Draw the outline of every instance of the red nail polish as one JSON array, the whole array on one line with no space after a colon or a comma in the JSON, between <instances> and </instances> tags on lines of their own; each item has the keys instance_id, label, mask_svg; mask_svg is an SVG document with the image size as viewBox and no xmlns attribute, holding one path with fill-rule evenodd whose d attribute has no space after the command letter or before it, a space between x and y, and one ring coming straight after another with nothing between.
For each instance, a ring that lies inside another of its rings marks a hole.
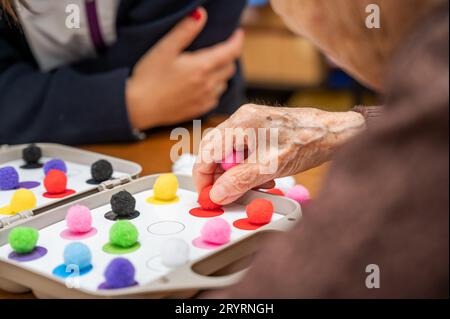
<instances>
[{"instance_id":1,"label":"red nail polish","mask_svg":"<svg viewBox=\"0 0 450 319\"><path fill-rule=\"evenodd\" d=\"M200 10L200 9L197 8L197 9L192 12L191 15L192 18L197 21L201 20L202 16L202 14Z\"/></svg>"}]
</instances>

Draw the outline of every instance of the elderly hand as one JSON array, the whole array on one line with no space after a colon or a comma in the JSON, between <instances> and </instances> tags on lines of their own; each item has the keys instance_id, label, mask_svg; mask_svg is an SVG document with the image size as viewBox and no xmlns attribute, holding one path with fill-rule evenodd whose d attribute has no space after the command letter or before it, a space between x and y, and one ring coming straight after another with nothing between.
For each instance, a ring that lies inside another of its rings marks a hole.
<instances>
[{"instance_id":1,"label":"elderly hand","mask_svg":"<svg viewBox=\"0 0 450 319\"><path fill-rule=\"evenodd\" d=\"M361 114L353 112L327 112L311 108L279 108L255 105L244 105L233 115L229 119L207 134L201 143L198 159L195 165L193 174L198 192L208 185L215 184L210 193L212 201L224 205L236 200L249 190L258 187L273 187L273 179L293 175L319 165L329 160L336 149L361 130L365 128L365 121ZM235 150L249 154L243 162L225 172L221 169L220 162Z\"/></svg>"}]
</instances>

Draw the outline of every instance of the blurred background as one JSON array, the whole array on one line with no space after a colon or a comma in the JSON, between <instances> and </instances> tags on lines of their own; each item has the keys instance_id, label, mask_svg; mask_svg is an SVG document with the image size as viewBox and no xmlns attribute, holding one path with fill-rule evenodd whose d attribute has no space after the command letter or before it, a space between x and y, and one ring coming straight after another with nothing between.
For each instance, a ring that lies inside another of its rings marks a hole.
<instances>
[{"instance_id":1,"label":"blurred background","mask_svg":"<svg viewBox=\"0 0 450 319\"><path fill-rule=\"evenodd\" d=\"M315 47L305 39L293 34L273 11L268 0L249 0L249 5L244 14L242 23L246 34L246 42L242 62L244 74L247 81L246 92L248 100L255 103L262 104L296 106L314 106L325 110L344 111L356 105L374 105L378 104L375 94L359 84L321 55Z\"/></svg>"}]
</instances>

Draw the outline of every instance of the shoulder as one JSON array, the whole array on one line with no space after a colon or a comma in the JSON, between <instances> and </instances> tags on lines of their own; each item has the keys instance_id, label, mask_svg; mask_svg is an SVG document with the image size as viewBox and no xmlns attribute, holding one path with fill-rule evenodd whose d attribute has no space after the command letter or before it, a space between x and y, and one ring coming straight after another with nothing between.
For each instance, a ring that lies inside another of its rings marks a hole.
<instances>
[{"instance_id":1,"label":"shoulder","mask_svg":"<svg viewBox=\"0 0 450 319\"><path fill-rule=\"evenodd\" d=\"M402 104L406 97L413 105L431 107L429 106L445 103L448 108L449 64L449 8L447 3L424 19L420 25L410 34L408 38L397 52L391 64L387 79L387 90L386 94L387 102L392 105L398 104Z\"/></svg>"}]
</instances>

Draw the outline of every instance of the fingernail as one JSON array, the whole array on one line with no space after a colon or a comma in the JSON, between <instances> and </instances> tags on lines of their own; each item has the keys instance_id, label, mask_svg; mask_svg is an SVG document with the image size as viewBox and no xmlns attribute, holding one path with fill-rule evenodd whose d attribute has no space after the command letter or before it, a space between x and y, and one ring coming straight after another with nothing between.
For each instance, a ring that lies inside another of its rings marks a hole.
<instances>
[{"instance_id":1,"label":"fingernail","mask_svg":"<svg viewBox=\"0 0 450 319\"><path fill-rule=\"evenodd\" d=\"M221 185L216 185L211 189L210 193L210 197L213 202L219 204L224 200L226 199L227 195L225 188Z\"/></svg>"},{"instance_id":2,"label":"fingernail","mask_svg":"<svg viewBox=\"0 0 450 319\"><path fill-rule=\"evenodd\" d=\"M192 12L190 16L194 19L194 20L199 21L201 20L202 16L201 10L198 8L196 9Z\"/></svg>"}]
</instances>

